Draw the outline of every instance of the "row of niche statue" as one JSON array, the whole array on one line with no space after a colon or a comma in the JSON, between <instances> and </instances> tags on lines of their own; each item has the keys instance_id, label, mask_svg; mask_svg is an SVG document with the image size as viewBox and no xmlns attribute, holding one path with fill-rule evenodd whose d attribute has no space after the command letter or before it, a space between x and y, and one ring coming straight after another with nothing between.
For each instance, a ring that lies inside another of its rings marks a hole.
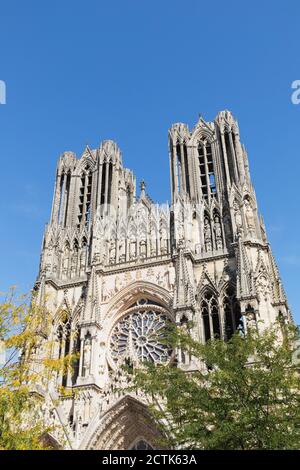
<instances>
[{"instance_id":1,"label":"row of niche statue","mask_svg":"<svg viewBox=\"0 0 300 470\"><path fill-rule=\"evenodd\" d=\"M214 249L219 250L223 250L223 240L221 224L219 215L215 215L213 219L212 225L208 216L204 216L204 240L205 248L206 252L210 252ZM213 237L212 234L212 226L213 228Z\"/></svg>"},{"instance_id":2,"label":"row of niche statue","mask_svg":"<svg viewBox=\"0 0 300 470\"><path fill-rule=\"evenodd\" d=\"M210 252L214 249L219 250L223 250L223 239L222 228L220 218L218 214L215 214L211 224L209 216L204 216L204 240L205 248L206 252ZM245 218L246 227L248 232L250 236L254 236L256 232L255 219L254 212L249 198L245 198L243 204L243 210ZM243 230L242 213L238 203L234 200L233 206L234 212L235 222L237 233L241 233ZM230 230L228 218L224 218L224 222L225 238L229 238L227 237L230 236Z\"/></svg>"},{"instance_id":3,"label":"row of niche statue","mask_svg":"<svg viewBox=\"0 0 300 470\"><path fill-rule=\"evenodd\" d=\"M127 260L133 260L137 258L138 255L141 258L145 258L148 256L155 256L159 254L163 255L168 253L168 241L167 237L161 237L159 242L154 238L148 240L144 238L137 240L133 238L129 239L127 248L127 239L113 240L109 241L108 254L108 260L109 264L113 264L117 262L124 262ZM102 258L102 261L105 265L107 257L104 251ZM100 261L101 259L100 253L95 256L95 261ZM117 243L118 245L118 254L117 251Z\"/></svg>"},{"instance_id":4,"label":"row of niche statue","mask_svg":"<svg viewBox=\"0 0 300 470\"><path fill-rule=\"evenodd\" d=\"M49 244L45 251L43 262L44 267L46 272L48 273L52 272L54 275L57 274L59 263L60 265L60 272L63 278L69 276L74 277L85 272L86 263L87 259L87 247L86 245L79 249L78 248L71 250L69 246L66 244L64 250L59 250L55 247ZM60 259L60 264L59 261L59 257Z\"/></svg>"},{"instance_id":5,"label":"row of niche statue","mask_svg":"<svg viewBox=\"0 0 300 470\"><path fill-rule=\"evenodd\" d=\"M246 227L250 236L254 236L255 234L255 221L254 212L250 200L247 196L243 202L242 208L241 208L236 200L234 201L233 206L234 212L235 222L237 233L241 233L243 230L243 226L242 213L241 209L243 209L243 211L245 219Z\"/></svg>"}]
</instances>

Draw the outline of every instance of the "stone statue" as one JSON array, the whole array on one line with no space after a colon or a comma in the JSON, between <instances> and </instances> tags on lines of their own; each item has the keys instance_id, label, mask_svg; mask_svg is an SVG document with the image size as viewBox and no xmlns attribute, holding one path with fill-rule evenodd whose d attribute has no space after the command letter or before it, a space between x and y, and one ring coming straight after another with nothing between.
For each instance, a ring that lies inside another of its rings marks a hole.
<instances>
[{"instance_id":1,"label":"stone statue","mask_svg":"<svg viewBox=\"0 0 300 470\"><path fill-rule=\"evenodd\" d=\"M98 264L100 261L100 254L99 252L95 252L93 260L93 263Z\"/></svg>"},{"instance_id":2,"label":"stone statue","mask_svg":"<svg viewBox=\"0 0 300 470\"><path fill-rule=\"evenodd\" d=\"M245 212L245 216L248 230L250 235L254 235L253 234L255 231L255 223L253 211L251 204L248 198L247 197L244 201Z\"/></svg>"},{"instance_id":3,"label":"stone statue","mask_svg":"<svg viewBox=\"0 0 300 470\"><path fill-rule=\"evenodd\" d=\"M81 250L81 254L80 259L81 269L84 269L86 264L87 250L86 244L85 246L83 246Z\"/></svg>"},{"instance_id":4,"label":"stone statue","mask_svg":"<svg viewBox=\"0 0 300 470\"><path fill-rule=\"evenodd\" d=\"M114 264L116 260L116 252L115 241L112 240L110 243L110 251L109 260L111 264Z\"/></svg>"},{"instance_id":5,"label":"stone statue","mask_svg":"<svg viewBox=\"0 0 300 470\"><path fill-rule=\"evenodd\" d=\"M256 287L260 300L267 300L270 294L270 285L268 280L266 276L264 275L260 275L256 282Z\"/></svg>"},{"instance_id":6,"label":"stone statue","mask_svg":"<svg viewBox=\"0 0 300 470\"><path fill-rule=\"evenodd\" d=\"M241 214L238 203L235 201L234 200L233 206L234 210L234 214L236 227L237 233L241 233L242 231L242 219Z\"/></svg>"},{"instance_id":7,"label":"stone statue","mask_svg":"<svg viewBox=\"0 0 300 470\"><path fill-rule=\"evenodd\" d=\"M256 316L254 311L250 310L252 311L247 312L246 315L246 322L247 328L248 330L252 329L252 330L257 328L256 320Z\"/></svg>"},{"instance_id":8,"label":"stone statue","mask_svg":"<svg viewBox=\"0 0 300 470\"><path fill-rule=\"evenodd\" d=\"M120 277L117 275L116 274L115 281L115 292L117 292L121 289L122 285L122 283Z\"/></svg>"},{"instance_id":9,"label":"stone statue","mask_svg":"<svg viewBox=\"0 0 300 470\"><path fill-rule=\"evenodd\" d=\"M83 375L84 377L88 376L90 372L91 354L91 348L92 344L91 343L91 339L88 335L84 341L83 356Z\"/></svg>"},{"instance_id":10,"label":"stone statue","mask_svg":"<svg viewBox=\"0 0 300 470\"><path fill-rule=\"evenodd\" d=\"M146 256L146 240L144 239L143 238L140 242L140 254L141 258L145 258Z\"/></svg>"},{"instance_id":11,"label":"stone statue","mask_svg":"<svg viewBox=\"0 0 300 470\"><path fill-rule=\"evenodd\" d=\"M136 241L132 239L131 238L130 247L130 259L135 259L136 257Z\"/></svg>"},{"instance_id":12,"label":"stone statue","mask_svg":"<svg viewBox=\"0 0 300 470\"><path fill-rule=\"evenodd\" d=\"M104 374L106 370L106 354L105 343L101 341L100 346L99 364L99 372L100 374Z\"/></svg>"},{"instance_id":13,"label":"stone statue","mask_svg":"<svg viewBox=\"0 0 300 470\"><path fill-rule=\"evenodd\" d=\"M217 215L216 217L215 215L214 224L215 241L217 249L219 250L223 248L222 233L220 221L220 219Z\"/></svg>"},{"instance_id":14,"label":"stone statue","mask_svg":"<svg viewBox=\"0 0 300 470\"><path fill-rule=\"evenodd\" d=\"M126 258L125 251L125 240L122 238L119 243L119 262L125 262Z\"/></svg>"},{"instance_id":15,"label":"stone statue","mask_svg":"<svg viewBox=\"0 0 300 470\"><path fill-rule=\"evenodd\" d=\"M151 238L150 241L150 248L151 256L155 256L156 254L156 238Z\"/></svg>"},{"instance_id":16,"label":"stone statue","mask_svg":"<svg viewBox=\"0 0 300 470\"><path fill-rule=\"evenodd\" d=\"M167 253L167 240L166 235L164 231L162 231L161 239L160 241L161 249L161 253L163 254Z\"/></svg>"},{"instance_id":17,"label":"stone statue","mask_svg":"<svg viewBox=\"0 0 300 470\"><path fill-rule=\"evenodd\" d=\"M106 283L105 279L103 279L102 284L102 301L105 302L107 300L108 296L108 292Z\"/></svg>"},{"instance_id":18,"label":"stone statue","mask_svg":"<svg viewBox=\"0 0 300 470\"><path fill-rule=\"evenodd\" d=\"M204 237L205 247L207 252L211 252L212 250L212 249L211 230L209 222L209 218L205 217L204 222Z\"/></svg>"},{"instance_id":19,"label":"stone statue","mask_svg":"<svg viewBox=\"0 0 300 470\"><path fill-rule=\"evenodd\" d=\"M71 275L73 278L76 274L77 262L77 254L76 252L72 255L71 264Z\"/></svg>"}]
</instances>

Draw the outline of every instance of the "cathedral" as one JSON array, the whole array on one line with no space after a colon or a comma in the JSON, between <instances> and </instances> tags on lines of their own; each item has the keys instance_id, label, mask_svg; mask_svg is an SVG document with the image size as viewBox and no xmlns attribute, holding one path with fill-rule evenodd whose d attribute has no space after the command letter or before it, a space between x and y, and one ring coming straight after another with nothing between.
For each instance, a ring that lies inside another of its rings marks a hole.
<instances>
[{"instance_id":1,"label":"cathedral","mask_svg":"<svg viewBox=\"0 0 300 470\"><path fill-rule=\"evenodd\" d=\"M176 365L187 371L193 371L199 366L183 352L171 352L159 339L167 319L182 327L192 321L192 336L203 343L214 337L226 340L237 330L247 333L249 327L261 329L273 323L278 317L289 323L291 317L285 293L266 233L264 222L259 213L254 189L251 182L247 152L241 141L238 123L229 111L221 111L213 122L206 122L201 116L192 131L183 123L172 124L168 134L171 188L171 204L156 204L147 193L145 182L140 181L138 195L134 173L123 166L121 151L116 143L110 140L103 141L97 149L86 147L80 159L72 152L63 152L58 161L51 217L44 234L38 279L35 285L38 301L46 303L51 316L51 338L53 342L53 357L58 358L76 351L78 360L72 372L57 374L45 394L45 417L56 429L53 438L64 449L155 449L160 435L149 415L145 397L126 391L126 377L121 366L128 360L135 365L147 361L165 365L176 355ZM59 392L62 386L71 393L63 395Z\"/></svg>"}]
</instances>

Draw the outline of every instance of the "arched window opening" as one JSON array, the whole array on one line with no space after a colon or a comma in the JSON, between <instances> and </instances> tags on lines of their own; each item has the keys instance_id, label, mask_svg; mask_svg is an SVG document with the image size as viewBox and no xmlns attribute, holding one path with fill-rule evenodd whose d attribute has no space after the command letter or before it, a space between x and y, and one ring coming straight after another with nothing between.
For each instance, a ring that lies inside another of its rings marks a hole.
<instances>
[{"instance_id":1,"label":"arched window opening","mask_svg":"<svg viewBox=\"0 0 300 470\"><path fill-rule=\"evenodd\" d=\"M105 188L106 172L107 164L105 160L102 165L102 170L101 187L101 191L100 204L103 205L105 201Z\"/></svg>"},{"instance_id":2,"label":"arched window opening","mask_svg":"<svg viewBox=\"0 0 300 470\"><path fill-rule=\"evenodd\" d=\"M58 349L58 358L60 359L62 357L63 341L63 328L60 324L57 330L57 337L59 346Z\"/></svg>"},{"instance_id":3,"label":"arched window opening","mask_svg":"<svg viewBox=\"0 0 300 470\"><path fill-rule=\"evenodd\" d=\"M209 309L207 303L204 301L203 300L201 307L202 317L204 333L204 339L206 343L211 337L210 327L209 316Z\"/></svg>"},{"instance_id":4,"label":"arched window opening","mask_svg":"<svg viewBox=\"0 0 300 470\"><path fill-rule=\"evenodd\" d=\"M67 224L67 219L69 202L70 188L71 175L69 171L66 178L65 198L66 203L65 201L64 216L64 226L68 225Z\"/></svg>"},{"instance_id":5,"label":"arched window opening","mask_svg":"<svg viewBox=\"0 0 300 470\"><path fill-rule=\"evenodd\" d=\"M90 222L91 201L92 183L92 176L91 171L88 166L87 166L81 176L80 181L79 196L78 219L78 227L82 224L88 226Z\"/></svg>"},{"instance_id":6,"label":"arched window opening","mask_svg":"<svg viewBox=\"0 0 300 470\"><path fill-rule=\"evenodd\" d=\"M239 331L243 332L243 324L240 306L235 296L234 288L230 287L226 291L223 301L224 314L225 324L225 339L229 340L235 331Z\"/></svg>"},{"instance_id":7,"label":"arched window opening","mask_svg":"<svg viewBox=\"0 0 300 470\"><path fill-rule=\"evenodd\" d=\"M178 143L176 146L176 175L175 175L177 182L178 193L182 192L181 191L181 185L182 179L181 181L182 175L182 162L181 157L180 146Z\"/></svg>"},{"instance_id":8,"label":"arched window opening","mask_svg":"<svg viewBox=\"0 0 300 470\"><path fill-rule=\"evenodd\" d=\"M200 142L198 149L198 154L200 174L201 186L203 196L206 198L208 197L208 192L206 175L205 158L204 146Z\"/></svg>"},{"instance_id":9,"label":"arched window opening","mask_svg":"<svg viewBox=\"0 0 300 470\"><path fill-rule=\"evenodd\" d=\"M62 359L66 357L66 356L70 354L71 334L71 329L69 317L66 311L57 329L58 351L58 359ZM64 367L62 375L62 386L67 386L67 372Z\"/></svg>"},{"instance_id":10,"label":"arched window opening","mask_svg":"<svg viewBox=\"0 0 300 470\"><path fill-rule=\"evenodd\" d=\"M180 347L179 355L180 357L179 358L182 364L187 365L190 363L191 359L191 355L188 350ZM188 333L188 319L184 314L180 321L180 326L181 330L185 333Z\"/></svg>"},{"instance_id":11,"label":"arched window opening","mask_svg":"<svg viewBox=\"0 0 300 470\"><path fill-rule=\"evenodd\" d=\"M77 327L74 334L73 343L73 353L75 356L75 360L73 365L72 384L72 385L76 385L76 382L79 374L79 370L80 356L79 358L80 350L80 331L78 327Z\"/></svg>"},{"instance_id":12,"label":"arched window opening","mask_svg":"<svg viewBox=\"0 0 300 470\"><path fill-rule=\"evenodd\" d=\"M184 160L185 176L185 182L186 192L189 196L190 194L190 183L189 178L190 180L189 173L188 156L187 151L187 147L185 142L183 145L183 156Z\"/></svg>"},{"instance_id":13,"label":"arched window opening","mask_svg":"<svg viewBox=\"0 0 300 470\"><path fill-rule=\"evenodd\" d=\"M230 140L230 136L229 132L225 132L224 136L227 158L228 165L231 182L231 183L235 181L234 159L233 149Z\"/></svg>"},{"instance_id":14,"label":"arched window opening","mask_svg":"<svg viewBox=\"0 0 300 470\"><path fill-rule=\"evenodd\" d=\"M198 151L198 156L200 175L201 187L204 198L213 197L215 196L217 192L215 175L213 159L212 148L211 144L207 142L199 142Z\"/></svg>"},{"instance_id":15,"label":"arched window opening","mask_svg":"<svg viewBox=\"0 0 300 470\"><path fill-rule=\"evenodd\" d=\"M69 322L68 321L65 325L64 330L65 341L64 348L64 357L65 357L70 354L70 342L71 330ZM67 384L67 370L64 368L62 380L62 385L64 388Z\"/></svg>"},{"instance_id":16,"label":"arched window opening","mask_svg":"<svg viewBox=\"0 0 300 470\"><path fill-rule=\"evenodd\" d=\"M233 154L235 159L236 162L236 136L234 132L231 133L232 139ZM235 166L238 178L239 177L240 177L239 165L238 167L237 163Z\"/></svg>"},{"instance_id":17,"label":"arched window opening","mask_svg":"<svg viewBox=\"0 0 300 470\"><path fill-rule=\"evenodd\" d=\"M73 250L76 254L78 252L79 248L78 240L76 239L74 239L73 246Z\"/></svg>"},{"instance_id":18,"label":"arched window opening","mask_svg":"<svg viewBox=\"0 0 300 470\"><path fill-rule=\"evenodd\" d=\"M78 218L78 222L79 226L82 222L83 212L84 199L85 187L85 179L84 175L82 175L80 180L79 197L79 209Z\"/></svg>"},{"instance_id":19,"label":"arched window opening","mask_svg":"<svg viewBox=\"0 0 300 470\"><path fill-rule=\"evenodd\" d=\"M91 199L92 183L92 176L90 172L87 175L87 188L86 199L85 204L86 202L85 213L85 225L88 226L90 222L91 203Z\"/></svg>"},{"instance_id":20,"label":"arched window opening","mask_svg":"<svg viewBox=\"0 0 300 470\"><path fill-rule=\"evenodd\" d=\"M58 211L58 223L61 224L62 215L62 211L63 197L65 185L65 176L66 175L62 174L60 180L60 195Z\"/></svg>"},{"instance_id":21,"label":"arched window opening","mask_svg":"<svg viewBox=\"0 0 300 470\"><path fill-rule=\"evenodd\" d=\"M108 199L107 203L110 204L111 204L111 200L112 182L112 178L113 166L111 161L109 164L109 168L108 185Z\"/></svg>"},{"instance_id":22,"label":"arched window opening","mask_svg":"<svg viewBox=\"0 0 300 470\"><path fill-rule=\"evenodd\" d=\"M107 205L111 204L113 177L112 179L113 173L113 164L111 160L107 159L106 158L102 165L101 185L100 198L100 205L107 207Z\"/></svg>"},{"instance_id":23,"label":"arched window opening","mask_svg":"<svg viewBox=\"0 0 300 470\"><path fill-rule=\"evenodd\" d=\"M71 175L69 171L66 175L64 172L61 176L60 181L60 195L58 211L58 223L63 225L66 226L67 220L67 214L69 202L70 186Z\"/></svg>"},{"instance_id":24,"label":"arched window opening","mask_svg":"<svg viewBox=\"0 0 300 470\"><path fill-rule=\"evenodd\" d=\"M219 339L220 339L220 329L219 312L218 305L216 299L213 298L211 304L211 314L212 320L213 332L214 338Z\"/></svg>"},{"instance_id":25,"label":"arched window opening","mask_svg":"<svg viewBox=\"0 0 300 470\"><path fill-rule=\"evenodd\" d=\"M220 338L221 334L220 325L219 312L218 303L216 298L214 294L210 291L206 291L203 296L203 299L201 303L201 312L203 325L204 339L206 343L209 339L216 338Z\"/></svg>"},{"instance_id":26,"label":"arched window opening","mask_svg":"<svg viewBox=\"0 0 300 470\"><path fill-rule=\"evenodd\" d=\"M206 146L206 152L207 162L208 172L209 184L211 195L214 195L216 192L216 186L214 169L212 152L212 148L210 144L207 143Z\"/></svg>"},{"instance_id":27,"label":"arched window opening","mask_svg":"<svg viewBox=\"0 0 300 470\"><path fill-rule=\"evenodd\" d=\"M154 450L154 448L148 443L142 439L138 441L128 450Z\"/></svg>"}]
</instances>

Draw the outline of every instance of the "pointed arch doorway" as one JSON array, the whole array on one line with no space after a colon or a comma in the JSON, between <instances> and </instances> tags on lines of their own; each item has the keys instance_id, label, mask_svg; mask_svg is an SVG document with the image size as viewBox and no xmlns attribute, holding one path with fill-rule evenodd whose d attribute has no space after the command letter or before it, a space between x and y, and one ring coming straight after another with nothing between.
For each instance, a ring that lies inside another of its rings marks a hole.
<instances>
[{"instance_id":1,"label":"pointed arch doorway","mask_svg":"<svg viewBox=\"0 0 300 470\"><path fill-rule=\"evenodd\" d=\"M161 442L163 435L156 427L148 411L146 406L131 396L125 396L119 401L103 415L87 448L98 450L150 450L163 448Z\"/></svg>"}]
</instances>

